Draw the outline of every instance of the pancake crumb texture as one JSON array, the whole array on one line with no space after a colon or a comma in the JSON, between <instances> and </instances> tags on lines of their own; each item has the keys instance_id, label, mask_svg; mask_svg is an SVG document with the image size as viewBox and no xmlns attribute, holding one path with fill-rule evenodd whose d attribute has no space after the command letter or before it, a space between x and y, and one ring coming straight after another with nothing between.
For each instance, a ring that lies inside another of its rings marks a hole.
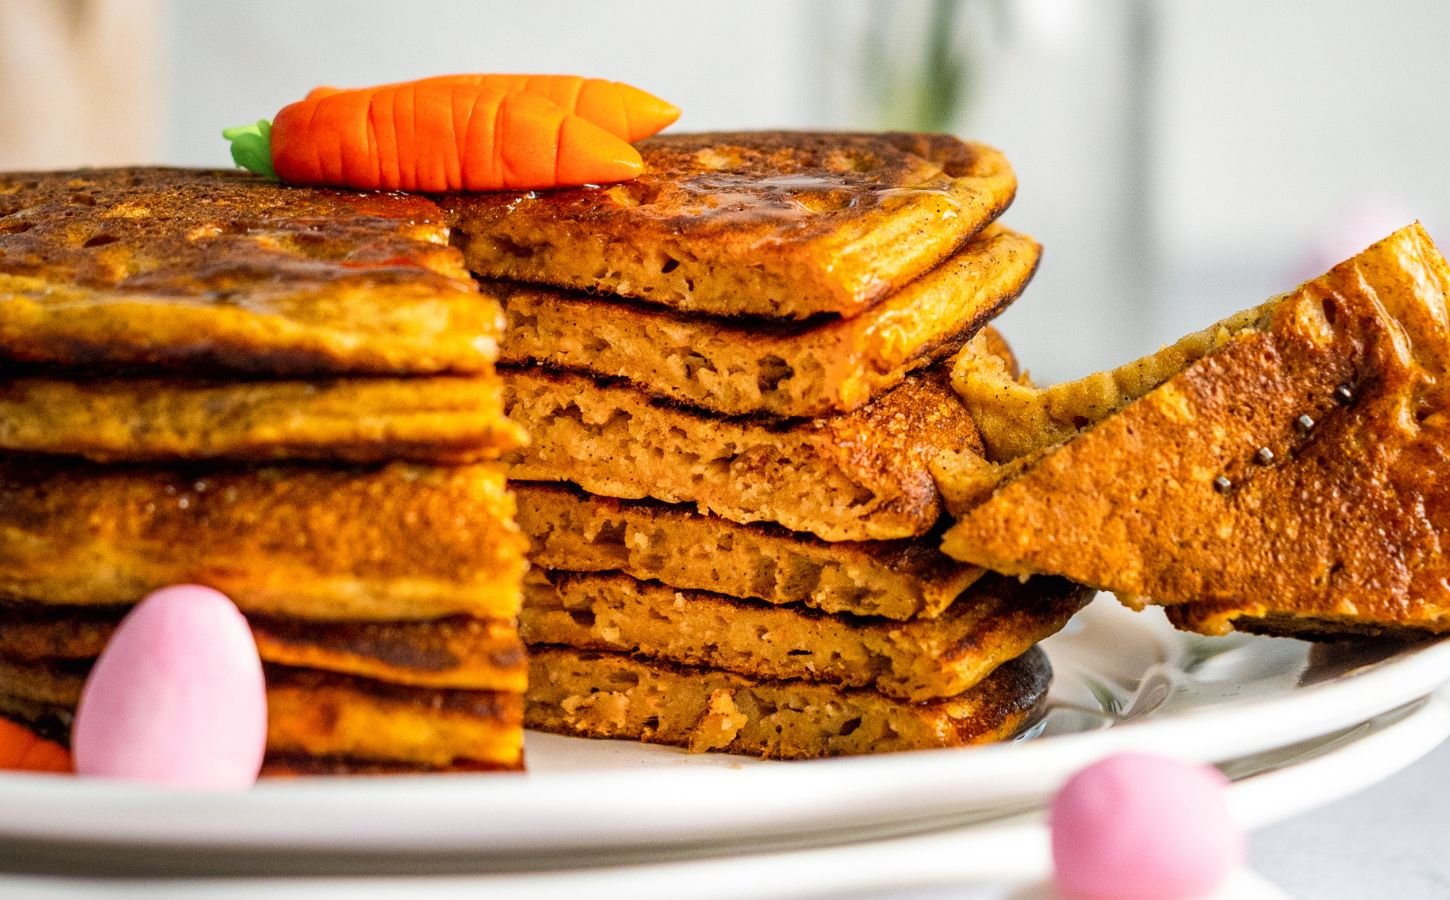
<instances>
[{"instance_id":1,"label":"pancake crumb texture","mask_svg":"<svg viewBox=\"0 0 1450 900\"><path fill-rule=\"evenodd\" d=\"M847 613L898 620L937 617L983 573L981 569L954 562L927 540L830 543L766 523L742 525L712 516L703 516L686 507L650 501L627 501L587 495L567 485L513 481L520 527L531 543L531 562L544 569L583 571L622 571L636 578L778 604L798 603L830 613Z\"/></svg>"},{"instance_id":2,"label":"pancake crumb texture","mask_svg":"<svg viewBox=\"0 0 1450 900\"><path fill-rule=\"evenodd\" d=\"M940 371L921 372L875 402L852 413L780 426L740 419L721 419L658 404L629 386L601 383L585 376L534 369L502 369L511 416L531 434L531 446L507 457L514 480L569 481L602 496L694 503L698 509L740 523L768 521L830 541L877 540L920 536L934 528L943 508L929 466L937 453L979 444L973 423Z\"/></svg>"},{"instance_id":3,"label":"pancake crumb texture","mask_svg":"<svg viewBox=\"0 0 1450 900\"><path fill-rule=\"evenodd\" d=\"M1036 648L1001 667L972 690L954 699L908 704L867 690L847 691L806 682L756 680L729 673L646 662L623 655L540 646L532 649L526 726L537 729L602 738L627 738L686 747L696 751L714 750L783 759L795 759L963 746L1008 738L1036 712L1045 697L1051 673L1045 654Z\"/></svg>"}]
</instances>

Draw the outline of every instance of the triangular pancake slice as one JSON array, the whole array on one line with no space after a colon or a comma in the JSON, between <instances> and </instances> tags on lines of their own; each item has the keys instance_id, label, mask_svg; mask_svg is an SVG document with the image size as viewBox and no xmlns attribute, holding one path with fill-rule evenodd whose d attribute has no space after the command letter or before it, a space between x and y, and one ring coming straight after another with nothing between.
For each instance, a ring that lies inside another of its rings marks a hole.
<instances>
[{"instance_id":1,"label":"triangular pancake slice","mask_svg":"<svg viewBox=\"0 0 1450 900\"><path fill-rule=\"evenodd\" d=\"M1182 624L1210 632L1270 622L1275 633L1312 635L1411 630L1450 632L1450 564L1444 546L1450 527L1450 327L1447 316L1450 270L1423 229L1413 224L1253 313L1236 316L1186 352L1178 345L1179 370L1156 371L1153 357L1136 363L1144 377L1116 379L1122 393L1058 418L1083 428L1046 451L1019 441L999 483L991 486L980 465L943 489L959 518L943 539L948 555L1008 574L1056 574L1118 594L1132 603L1193 604L1174 616ZM952 482L950 465L937 473Z\"/></svg>"}]
</instances>

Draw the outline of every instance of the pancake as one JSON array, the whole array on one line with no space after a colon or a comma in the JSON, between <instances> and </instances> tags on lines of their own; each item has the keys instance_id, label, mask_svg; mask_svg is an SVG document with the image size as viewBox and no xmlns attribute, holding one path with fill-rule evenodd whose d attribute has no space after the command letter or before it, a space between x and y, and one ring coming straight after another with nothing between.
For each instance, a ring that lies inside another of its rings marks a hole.
<instances>
[{"instance_id":1,"label":"pancake","mask_svg":"<svg viewBox=\"0 0 1450 900\"><path fill-rule=\"evenodd\" d=\"M527 684L526 654L515 622L454 616L439 620L411 622L308 622L254 617L250 621L262 657L269 662L288 666L358 676L403 686L523 693Z\"/></svg>"},{"instance_id":2,"label":"pancake","mask_svg":"<svg viewBox=\"0 0 1450 900\"><path fill-rule=\"evenodd\" d=\"M364 677L401 685L522 692L526 686L526 664L523 646L514 623L456 616L438 620L407 622L311 622L252 615L247 618L262 659L266 662ZM127 607L49 607L32 604L0 604L0 657L17 661L90 660L101 654Z\"/></svg>"},{"instance_id":3,"label":"pancake","mask_svg":"<svg viewBox=\"0 0 1450 900\"><path fill-rule=\"evenodd\" d=\"M982 574L982 569L959 564L937 551L934 538L880 542L828 542L767 523L744 525L654 501L625 501L586 494L573 486L513 481L510 485L518 505L517 522L530 542L530 561L540 568L580 571L621 571L643 580L657 580L678 588L705 590L777 604L796 603L833 613L848 613L899 620L936 617Z\"/></svg>"},{"instance_id":4,"label":"pancake","mask_svg":"<svg viewBox=\"0 0 1450 900\"><path fill-rule=\"evenodd\" d=\"M1307 635L1417 631L1450 633L1450 472L1446 452L1450 421L1450 268L1421 226L1412 224L1268 304L1228 319L1206 339L1171 350L1163 365L1145 365L1141 397L1129 391L1065 440L1030 457L1026 466L1000 481L982 502L964 509L942 544L952 556L1010 574L1059 574L1118 594L1134 606L1149 602L1195 607L1178 617L1179 624L1222 633L1242 617L1250 627L1294 635L1298 621Z\"/></svg>"},{"instance_id":5,"label":"pancake","mask_svg":"<svg viewBox=\"0 0 1450 900\"><path fill-rule=\"evenodd\" d=\"M854 688L870 688L886 696L915 702L960 695L1002 665L1058 631L1093 596L1091 591L1059 579L1035 579L1025 583L995 575L983 578L937 619L903 622L826 614L794 606L771 606L707 592L677 590L656 582L642 582L625 575L548 573L527 579L519 628L527 643L629 653L657 661L719 669L766 680L803 680Z\"/></svg>"},{"instance_id":6,"label":"pancake","mask_svg":"<svg viewBox=\"0 0 1450 900\"><path fill-rule=\"evenodd\" d=\"M118 380L77 380L49 377L0 378L0 449L24 453L77 455L98 462L225 458L241 460L318 459L366 463L398 459L458 464L493 459L524 442L523 432L504 415L501 384L490 374L486 377L360 378L318 381L215 381L173 377Z\"/></svg>"},{"instance_id":7,"label":"pancake","mask_svg":"<svg viewBox=\"0 0 1450 900\"><path fill-rule=\"evenodd\" d=\"M466 760L455 760L450 766L440 767L391 761L365 760L343 756L319 756L313 757L292 753L269 753L264 762L260 776L267 778L319 777L346 776L442 774L459 774L492 771L523 771L523 765L492 764Z\"/></svg>"},{"instance_id":8,"label":"pancake","mask_svg":"<svg viewBox=\"0 0 1450 900\"><path fill-rule=\"evenodd\" d=\"M542 646L532 648L526 722L529 728L599 738L624 738L688 747L692 752L721 751L783 759L794 759L962 746L1005 739L1018 731L1038 711L1052 675L1046 655L1036 648L1001 667L970 691L951 699L909 704L866 690L847 690L807 682L755 680L732 674L651 663L616 654Z\"/></svg>"},{"instance_id":9,"label":"pancake","mask_svg":"<svg viewBox=\"0 0 1450 900\"><path fill-rule=\"evenodd\" d=\"M336 760L436 768L488 768L521 769L523 699L518 693L405 687L362 678L269 664L266 668L268 719L267 754L285 761L308 757L332 765ZM36 730L65 742L90 662L21 663L0 658L0 714L32 725Z\"/></svg>"},{"instance_id":10,"label":"pancake","mask_svg":"<svg viewBox=\"0 0 1450 900\"><path fill-rule=\"evenodd\" d=\"M1040 254L1039 244L1027 237L992 225L943 263L857 317L800 323L703 318L604 297L508 283L484 282L483 292L499 299L508 322L499 357L509 363L537 362L601 376L624 378L647 393L726 415L763 414L780 417L813 417L857 408L896 385L909 373L952 353L1018 296L1031 277Z\"/></svg>"},{"instance_id":11,"label":"pancake","mask_svg":"<svg viewBox=\"0 0 1450 900\"><path fill-rule=\"evenodd\" d=\"M939 368L916 373L871 404L850 413L783 425L748 419L722 419L657 403L628 385L604 383L585 376L533 368L503 368L510 415L531 435L531 446L510 455L510 478L523 481L570 481L595 494L630 499L649 497L671 503L691 502L699 509L739 523L769 521L831 541L882 540L923 535L935 526L942 508L929 463L944 450L981 450L974 425Z\"/></svg>"},{"instance_id":12,"label":"pancake","mask_svg":"<svg viewBox=\"0 0 1450 900\"><path fill-rule=\"evenodd\" d=\"M195 582L221 589L246 612L324 620L425 619L457 613L490 619L510 619L518 611L525 542L512 521L513 504L499 464L441 468L399 463L363 468L296 464L252 468L215 466L98 466L72 461L0 458L0 600L75 606L125 605L164 585Z\"/></svg>"},{"instance_id":13,"label":"pancake","mask_svg":"<svg viewBox=\"0 0 1450 900\"><path fill-rule=\"evenodd\" d=\"M78 367L121 366L263 375L486 373L494 359L501 318L497 305L478 296L437 207L424 197L290 187L237 171L140 168L0 174L0 360Z\"/></svg>"},{"instance_id":14,"label":"pancake","mask_svg":"<svg viewBox=\"0 0 1450 900\"><path fill-rule=\"evenodd\" d=\"M475 274L626 296L691 312L798 319L824 314L855 316L940 263L1009 205L1016 179L1002 154L946 135L862 133L758 132L663 135L638 143L646 168L637 180L616 185L544 192L453 195L437 199L454 220L455 240Z\"/></svg>"},{"instance_id":15,"label":"pancake","mask_svg":"<svg viewBox=\"0 0 1450 900\"><path fill-rule=\"evenodd\" d=\"M1407 641L1431 640L1429 634L1443 634L1447 629L1443 626L1426 628L1415 622L1400 624L1388 620L1379 622L1344 616L1303 614L1295 612L1274 610L1269 604L1229 602L1205 602L1168 605L1164 609L1167 619L1178 629L1210 635L1219 635L1234 631L1312 641L1344 641L1368 638Z\"/></svg>"},{"instance_id":16,"label":"pancake","mask_svg":"<svg viewBox=\"0 0 1450 900\"><path fill-rule=\"evenodd\" d=\"M518 693L401 687L370 680L309 670L268 666L268 752L397 762L442 768L486 766L523 768L523 698Z\"/></svg>"},{"instance_id":17,"label":"pancake","mask_svg":"<svg viewBox=\"0 0 1450 900\"><path fill-rule=\"evenodd\" d=\"M1003 464L1061 443L1086 425L1102 419L1158 386L1191 364L1226 345L1237 333L1255 325L1262 311L1252 308L1181 339L1149 355L1112 369L1093 373L1077 380L1041 388L1023 381L1013 359L997 354L987 343L972 345L955 357L952 364L953 387L971 411L980 431L990 460Z\"/></svg>"}]
</instances>

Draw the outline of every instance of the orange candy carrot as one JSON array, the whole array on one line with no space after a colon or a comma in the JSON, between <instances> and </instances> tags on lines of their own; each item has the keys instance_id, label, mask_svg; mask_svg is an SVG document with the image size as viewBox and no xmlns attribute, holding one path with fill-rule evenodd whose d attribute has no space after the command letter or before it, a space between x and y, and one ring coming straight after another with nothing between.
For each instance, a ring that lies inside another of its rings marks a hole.
<instances>
[{"instance_id":1,"label":"orange candy carrot","mask_svg":"<svg viewBox=\"0 0 1450 900\"><path fill-rule=\"evenodd\" d=\"M362 89L317 89L303 100L283 108L273 122L223 132L233 143L233 156L239 164L290 183L433 192L528 189L630 180L643 169L638 152L622 137L549 98L556 97L600 119L627 136L666 126L678 111L642 91L614 83L566 76L482 76L454 75Z\"/></svg>"},{"instance_id":2,"label":"orange candy carrot","mask_svg":"<svg viewBox=\"0 0 1450 900\"><path fill-rule=\"evenodd\" d=\"M477 74L459 74L429 77L412 83L454 83L541 96L627 141L634 142L657 133L675 122L681 110L662 99L626 83L571 75ZM308 100L344 91L331 87L318 87L308 94Z\"/></svg>"},{"instance_id":3,"label":"orange candy carrot","mask_svg":"<svg viewBox=\"0 0 1450 900\"><path fill-rule=\"evenodd\" d=\"M8 719L0 718L0 770L14 770L40 772L69 773L73 771L71 755L67 749L58 743L40 737L29 729Z\"/></svg>"}]
</instances>

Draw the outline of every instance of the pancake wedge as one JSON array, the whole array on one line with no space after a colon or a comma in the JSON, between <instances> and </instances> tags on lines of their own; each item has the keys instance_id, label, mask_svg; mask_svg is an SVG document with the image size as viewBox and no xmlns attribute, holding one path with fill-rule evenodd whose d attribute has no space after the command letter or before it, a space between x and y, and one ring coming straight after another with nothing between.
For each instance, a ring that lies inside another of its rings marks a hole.
<instances>
[{"instance_id":1,"label":"pancake wedge","mask_svg":"<svg viewBox=\"0 0 1450 900\"><path fill-rule=\"evenodd\" d=\"M266 665L268 717L267 756L287 763L303 758L336 765L336 761L349 761L355 766L369 763L438 769L521 769L523 699L518 693L404 687L373 680L306 669ZM31 725L38 731L68 743L70 726L91 661L24 663L0 659L0 713Z\"/></svg>"},{"instance_id":2,"label":"pancake wedge","mask_svg":"<svg viewBox=\"0 0 1450 900\"><path fill-rule=\"evenodd\" d=\"M1020 729L1038 709L1045 696L1051 672L1046 656L1036 648L1004 665L971 690L953 699L907 704L867 690L846 690L807 682L758 680L720 672L649 663L622 655L551 647L531 648L530 684L526 710L526 725L541 730L601 738L627 738L686 747L693 752L722 751L782 759L795 759L961 746L1005 739Z\"/></svg>"},{"instance_id":3,"label":"pancake wedge","mask_svg":"<svg viewBox=\"0 0 1450 900\"><path fill-rule=\"evenodd\" d=\"M455 195L438 199L451 216L469 269L482 276L615 294L690 312L803 320L820 314L855 316L937 265L1009 206L1016 180L1004 157L995 150L944 135L746 132L666 135L639 142L646 169L637 180L617 185L545 192Z\"/></svg>"},{"instance_id":4,"label":"pancake wedge","mask_svg":"<svg viewBox=\"0 0 1450 900\"><path fill-rule=\"evenodd\" d=\"M217 466L105 466L32 458L0 458L0 600L71 606L126 605L169 583L203 583L226 593L245 612L325 620L424 619L456 614L506 620L518 612L525 543L512 521L513 505L499 464L435 467L399 463L370 468L285 464L253 468Z\"/></svg>"},{"instance_id":5,"label":"pancake wedge","mask_svg":"<svg viewBox=\"0 0 1450 900\"><path fill-rule=\"evenodd\" d=\"M76 455L98 462L215 459L245 460L316 459L368 463L400 459L457 464L492 459L524 442L522 430L504 415L501 384L491 377L362 378L320 381L213 381L173 377L118 380L77 380L42 377L0 379L0 449L20 453Z\"/></svg>"},{"instance_id":6,"label":"pancake wedge","mask_svg":"<svg viewBox=\"0 0 1450 900\"><path fill-rule=\"evenodd\" d=\"M436 206L424 197L286 187L242 172L155 168L0 174L0 360L76 367L117 366L275 376L487 372L495 357L501 318L496 304L479 298Z\"/></svg>"},{"instance_id":7,"label":"pancake wedge","mask_svg":"<svg viewBox=\"0 0 1450 900\"><path fill-rule=\"evenodd\" d=\"M1000 352L986 343L990 336L985 330L982 341L974 341L952 361L952 385L970 409L982 435L988 459L1000 463L1012 461L1064 441L1090 423L1101 420L1176 375L1193 362L1225 346L1238 332L1257 326L1265 310L1254 307L1190 335L1154 353L1111 370L1101 371L1071 382L1040 388L1023 379L1009 350Z\"/></svg>"},{"instance_id":8,"label":"pancake wedge","mask_svg":"<svg viewBox=\"0 0 1450 900\"><path fill-rule=\"evenodd\" d=\"M700 511L741 523L769 521L831 541L883 540L924 535L934 527L942 509L930 471L931 461L946 450L981 450L974 424L948 384L946 371L928 370L911 375L901 385L857 411L803 422L775 424L746 419L723 419L660 404L628 385L603 383L578 374L502 367L510 415L532 436L530 446L508 456L510 478L521 481L571 481L591 493L628 499L649 497L671 503L692 502Z\"/></svg>"},{"instance_id":9,"label":"pancake wedge","mask_svg":"<svg viewBox=\"0 0 1450 900\"><path fill-rule=\"evenodd\" d=\"M1450 437L1450 270L1424 231L1414 224L1247 316L1241 314L1180 370L1145 379L1142 396L1102 405L1104 416L1058 445L1040 452L961 514L942 544L956 558L1012 574L1053 573L1117 593L1132 603L1190 604L1175 616L1180 624L1218 633L1238 622L1283 634L1368 633L1403 630L1450 631L1450 563L1444 550L1450 525L1450 474L1444 453Z\"/></svg>"},{"instance_id":10,"label":"pancake wedge","mask_svg":"<svg viewBox=\"0 0 1450 900\"><path fill-rule=\"evenodd\" d=\"M744 525L654 501L626 501L588 495L570 485L512 481L519 526L530 542L530 560L540 568L579 571L621 571L642 580L657 580L678 588L705 590L777 604L798 603L830 613L848 613L899 620L936 617L981 576L983 570L955 562L938 551L932 538L878 542L828 542L767 523Z\"/></svg>"},{"instance_id":11,"label":"pancake wedge","mask_svg":"<svg viewBox=\"0 0 1450 900\"><path fill-rule=\"evenodd\" d=\"M628 653L655 660L728 671L769 680L799 680L875 690L886 696L915 702L957 696L1059 629L1089 600L1093 592L1059 579L1037 579L1024 583L999 576L987 576L961 597L938 619L903 622L823 614L798 607L770 606L703 591L685 591L623 575L551 573L529 577L519 631L528 643Z\"/></svg>"},{"instance_id":12,"label":"pancake wedge","mask_svg":"<svg viewBox=\"0 0 1450 900\"><path fill-rule=\"evenodd\" d=\"M483 290L500 301L508 323L499 358L508 363L536 362L602 376L623 378L648 393L725 415L764 414L780 417L812 417L856 409L900 382L910 372L951 354L1021 293L1036 267L1041 247L1032 239L993 225L969 241L956 254L878 304L850 319L830 318L809 323L741 321L687 315L605 297L509 283L485 282Z\"/></svg>"}]
</instances>

